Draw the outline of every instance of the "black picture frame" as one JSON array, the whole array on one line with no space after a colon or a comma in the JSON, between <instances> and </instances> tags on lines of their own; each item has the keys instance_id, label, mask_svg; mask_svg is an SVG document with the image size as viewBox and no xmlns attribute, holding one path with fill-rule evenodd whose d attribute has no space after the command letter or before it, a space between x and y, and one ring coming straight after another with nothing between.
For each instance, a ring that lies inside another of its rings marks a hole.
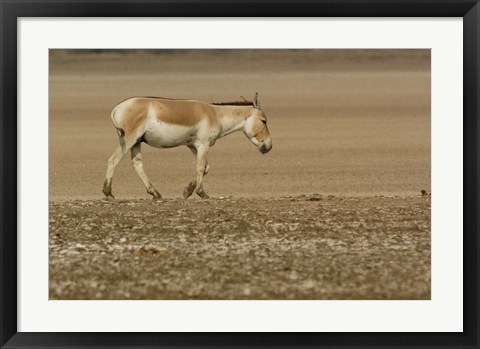
<instances>
[{"instance_id":1,"label":"black picture frame","mask_svg":"<svg viewBox=\"0 0 480 349\"><path fill-rule=\"evenodd\" d=\"M1 348L102 347L216 347L257 348L262 347L383 348L479 348L479 222L477 218L479 197L478 193L479 147L479 122L480 6L477 0L423 0L419 1L399 0L299 0L261 0L257 1L245 0L222 1L214 0L145 0L101 1L77 0L58 1L52 0L24 1L0 0L1 22L1 92L0 96L1 114L0 120L1 168L1 201L0 264L1 280L0 301L1 309L0 342ZM464 214L463 315L464 331L460 333L33 333L17 332L17 109L17 18L22 17L157 17L163 17L308 17L463 17L463 59L464 191Z\"/></svg>"}]
</instances>

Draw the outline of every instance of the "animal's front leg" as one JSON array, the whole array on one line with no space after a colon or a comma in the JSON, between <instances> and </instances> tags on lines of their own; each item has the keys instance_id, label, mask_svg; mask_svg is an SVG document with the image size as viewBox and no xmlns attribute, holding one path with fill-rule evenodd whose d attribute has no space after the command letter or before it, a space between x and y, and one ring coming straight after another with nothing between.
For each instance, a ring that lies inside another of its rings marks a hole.
<instances>
[{"instance_id":1,"label":"animal's front leg","mask_svg":"<svg viewBox=\"0 0 480 349\"><path fill-rule=\"evenodd\" d=\"M196 178L190 182L185 188L183 192L183 195L184 199L187 199L192 195L195 190L197 186L197 180ZM189 148L197 160L197 155L198 153L196 148L192 146L189 146ZM204 163L206 163L203 176L207 175L210 167L208 163L208 160L204 160L207 161Z\"/></svg>"},{"instance_id":2,"label":"animal's front leg","mask_svg":"<svg viewBox=\"0 0 480 349\"><path fill-rule=\"evenodd\" d=\"M196 168L197 172L196 179L196 185L195 192L203 199L208 199L209 197L205 192L203 188L203 180L204 176L208 170L207 169L207 162L208 146L203 146L203 145L196 148L197 150L197 161Z\"/></svg>"}]
</instances>

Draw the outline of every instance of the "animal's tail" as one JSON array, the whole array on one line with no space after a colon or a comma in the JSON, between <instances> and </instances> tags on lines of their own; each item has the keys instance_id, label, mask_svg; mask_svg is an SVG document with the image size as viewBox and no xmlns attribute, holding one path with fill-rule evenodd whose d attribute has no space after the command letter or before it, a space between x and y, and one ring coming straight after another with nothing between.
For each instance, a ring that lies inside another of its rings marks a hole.
<instances>
[{"instance_id":1,"label":"animal's tail","mask_svg":"<svg viewBox=\"0 0 480 349\"><path fill-rule=\"evenodd\" d=\"M111 114L111 119L113 124L116 129L118 136L120 145L122 149L123 154L124 153L126 149L124 135L125 137L125 132L117 123L115 119L115 114L116 108L114 108Z\"/></svg>"}]
</instances>

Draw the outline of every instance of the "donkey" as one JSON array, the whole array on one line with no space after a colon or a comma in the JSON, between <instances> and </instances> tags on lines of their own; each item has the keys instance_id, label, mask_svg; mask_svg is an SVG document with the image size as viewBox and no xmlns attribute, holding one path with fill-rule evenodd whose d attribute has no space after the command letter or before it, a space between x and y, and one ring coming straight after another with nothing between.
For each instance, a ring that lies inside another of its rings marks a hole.
<instances>
[{"instance_id":1,"label":"donkey","mask_svg":"<svg viewBox=\"0 0 480 349\"><path fill-rule=\"evenodd\" d=\"M208 103L196 100L189 100L171 99L159 97L132 97L118 104L111 113L111 119L117 131L120 144L109 159L103 188L103 192L107 198L114 198L111 189L114 170L122 158L130 151L133 166L146 188L148 194L152 195L155 201L162 198L145 173L142 161L141 148L141 142L157 148L169 148L184 145L188 147L196 158L196 178L187 185L183 192L183 198L188 199L195 191L203 200L209 197L203 189L203 179L210 169L207 160L209 148L213 146L218 139L241 129L248 139L264 154L270 151L272 147L272 140L267 125L267 118L260 106L257 92L253 102L245 100L240 102L222 103Z\"/></svg>"}]
</instances>

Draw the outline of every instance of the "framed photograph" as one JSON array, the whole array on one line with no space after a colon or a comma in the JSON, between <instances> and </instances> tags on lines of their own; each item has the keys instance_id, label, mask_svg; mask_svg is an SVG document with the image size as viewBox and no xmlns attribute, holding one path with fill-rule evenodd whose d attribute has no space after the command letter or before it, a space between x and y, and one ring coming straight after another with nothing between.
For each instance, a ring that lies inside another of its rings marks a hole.
<instances>
[{"instance_id":1,"label":"framed photograph","mask_svg":"<svg viewBox=\"0 0 480 349\"><path fill-rule=\"evenodd\" d=\"M479 1L373 2L306 1L302 2L136 1L36 1L26 2L2 1L1 186L1 347L280 347L479 347L478 232Z\"/></svg>"}]
</instances>

